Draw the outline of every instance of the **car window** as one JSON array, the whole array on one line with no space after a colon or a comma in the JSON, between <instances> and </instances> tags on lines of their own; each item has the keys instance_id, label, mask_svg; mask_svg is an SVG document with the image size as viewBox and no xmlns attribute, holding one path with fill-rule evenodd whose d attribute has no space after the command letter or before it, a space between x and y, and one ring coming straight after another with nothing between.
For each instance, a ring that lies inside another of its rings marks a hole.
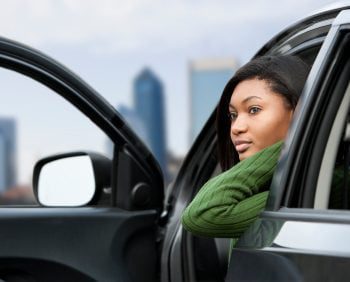
<instances>
[{"instance_id":1,"label":"car window","mask_svg":"<svg viewBox=\"0 0 350 282\"><path fill-rule=\"evenodd\" d=\"M350 114L350 85L349 83L346 89L340 106L338 110L329 135L322 162L315 196L315 208L328 209L350 209L349 182L350 184Z\"/></svg>"},{"instance_id":2,"label":"car window","mask_svg":"<svg viewBox=\"0 0 350 282\"><path fill-rule=\"evenodd\" d=\"M93 123L67 101L47 87L28 77L6 69L0 68L0 79L1 83L0 102L0 205L17 204L35 204L32 188L32 179L33 167L39 159L56 154L77 151L94 151L112 159L112 149L107 136Z\"/></svg>"}]
</instances>

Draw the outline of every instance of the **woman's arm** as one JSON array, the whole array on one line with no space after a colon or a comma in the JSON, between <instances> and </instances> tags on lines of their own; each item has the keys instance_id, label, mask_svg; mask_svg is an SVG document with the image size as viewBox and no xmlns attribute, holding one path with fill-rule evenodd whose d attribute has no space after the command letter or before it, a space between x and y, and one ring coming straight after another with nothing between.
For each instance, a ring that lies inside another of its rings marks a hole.
<instances>
[{"instance_id":1,"label":"woman's arm","mask_svg":"<svg viewBox=\"0 0 350 282\"><path fill-rule=\"evenodd\" d=\"M240 236L246 229L258 216L265 206L268 194L267 191L261 192L262 187L267 184L272 178L278 159L283 142L278 142L239 163L229 170L209 180L201 189L182 215L182 222L185 229L199 236L214 237L229 237L231 238Z\"/></svg>"}]
</instances>

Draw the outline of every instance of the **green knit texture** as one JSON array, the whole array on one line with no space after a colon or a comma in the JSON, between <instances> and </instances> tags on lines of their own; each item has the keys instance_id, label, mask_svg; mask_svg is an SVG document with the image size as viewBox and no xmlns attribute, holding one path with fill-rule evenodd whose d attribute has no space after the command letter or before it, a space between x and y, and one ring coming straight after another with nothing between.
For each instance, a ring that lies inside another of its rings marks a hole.
<instances>
[{"instance_id":1,"label":"green knit texture","mask_svg":"<svg viewBox=\"0 0 350 282\"><path fill-rule=\"evenodd\" d=\"M281 141L273 145L262 150L250 157L240 162L230 169L211 179L203 186L190 204L185 210L182 216L182 223L185 229L198 236L213 237L238 238L259 215L266 205L268 195L268 191L262 192L270 182L272 178L280 153L283 142Z\"/></svg>"}]
</instances>

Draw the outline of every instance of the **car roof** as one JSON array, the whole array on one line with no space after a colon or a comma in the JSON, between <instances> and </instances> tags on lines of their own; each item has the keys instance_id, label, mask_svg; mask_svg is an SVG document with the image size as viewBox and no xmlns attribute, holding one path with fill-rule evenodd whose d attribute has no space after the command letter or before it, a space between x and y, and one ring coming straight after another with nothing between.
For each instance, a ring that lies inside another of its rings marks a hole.
<instances>
[{"instance_id":1,"label":"car roof","mask_svg":"<svg viewBox=\"0 0 350 282\"><path fill-rule=\"evenodd\" d=\"M329 12L333 10L343 10L349 8L350 8L350 1L336 1L338 2L331 3L324 6L314 11L307 15L310 16L314 16L322 13Z\"/></svg>"},{"instance_id":2,"label":"car roof","mask_svg":"<svg viewBox=\"0 0 350 282\"><path fill-rule=\"evenodd\" d=\"M338 15L341 10L350 9L350 1L345 2L338 2L327 5L313 12L302 19L291 25L280 32L270 40L261 48L259 50L254 57L260 56L265 54L269 50L273 47L279 44L279 42L286 41L286 39L291 37L301 31L313 25L317 25L318 23L325 22L329 23Z\"/></svg>"}]
</instances>

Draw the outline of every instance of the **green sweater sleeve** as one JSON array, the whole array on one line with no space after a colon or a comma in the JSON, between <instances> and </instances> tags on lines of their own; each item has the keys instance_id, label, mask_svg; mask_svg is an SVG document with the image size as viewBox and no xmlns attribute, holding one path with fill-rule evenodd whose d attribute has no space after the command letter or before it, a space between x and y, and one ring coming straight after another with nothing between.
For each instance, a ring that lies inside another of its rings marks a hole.
<instances>
[{"instance_id":1,"label":"green sweater sleeve","mask_svg":"<svg viewBox=\"0 0 350 282\"><path fill-rule=\"evenodd\" d=\"M261 189L269 183L272 178L278 159L283 142L282 141L260 151L254 155L244 160L225 172L211 179L203 186L190 204L185 210L182 216L182 223L185 229L199 236L212 237L221 237L234 238L240 236L257 217L265 206L269 191L261 192Z\"/></svg>"}]
</instances>

